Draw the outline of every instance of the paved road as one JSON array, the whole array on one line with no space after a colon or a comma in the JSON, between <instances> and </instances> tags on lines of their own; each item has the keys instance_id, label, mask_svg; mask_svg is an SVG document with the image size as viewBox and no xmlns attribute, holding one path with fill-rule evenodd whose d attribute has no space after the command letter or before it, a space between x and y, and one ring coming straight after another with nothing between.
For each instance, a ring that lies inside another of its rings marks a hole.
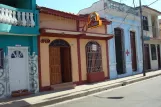
<instances>
[{"instance_id":1,"label":"paved road","mask_svg":"<svg viewBox=\"0 0 161 107\"><path fill-rule=\"evenodd\" d=\"M59 104L48 106L45 107L161 107L161 76L159 77L153 78L148 80L139 82L128 86L124 86L120 88L109 91L104 92L99 94L97 94L79 99Z\"/></svg>"}]
</instances>

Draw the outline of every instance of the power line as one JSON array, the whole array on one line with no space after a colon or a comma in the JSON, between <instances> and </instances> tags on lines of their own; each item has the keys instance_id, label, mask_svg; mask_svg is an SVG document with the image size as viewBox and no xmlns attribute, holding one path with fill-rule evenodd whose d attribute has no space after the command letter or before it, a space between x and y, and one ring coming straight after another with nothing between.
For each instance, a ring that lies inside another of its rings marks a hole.
<instances>
[{"instance_id":1,"label":"power line","mask_svg":"<svg viewBox=\"0 0 161 107\"><path fill-rule=\"evenodd\" d=\"M120 27L126 19L129 14L128 11L132 8L129 8L126 13L127 13L123 20L121 20L123 21L119 23L121 24L117 26ZM103 9L101 9L94 12L99 12L104 10L108 8L107 6ZM155 1L151 3L148 5L146 6L149 6L157 2L158 1L160 0L155 0ZM135 0L133 0L133 3L135 9ZM121 2L121 0L120 0L120 4ZM114 31L110 32L113 33L113 32ZM144 7L143 6L143 8L144 8Z\"/></svg>"},{"instance_id":2,"label":"power line","mask_svg":"<svg viewBox=\"0 0 161 107\"><path fill-rule=\"evenodd\" d=\"M158 1L160 0L156 0L153 2L146 6L149 6L157 2ZM99 12L104 10L108 8L106 6L106 8L95 11L95 12ZM136 2L133 0L133 4ZM127 11L129 11L128 9ZM121 3L121 0L120 1ZM136 7L136 6L135 5L135 7Z\"/></svg>"},{"instance_id":3,"label":"power line","mask_svg":"<svg viewBox=\"0 0 161 107\"><path fill-rule=\"evenodd\" d=\"M149 6L157 2L158 1L160 0L155 0L155 1L151 3L148 5L146 6Z\"/></svg>"},{"instance_id":4,"label":"power line","mask_svg":"<svg viewBox=\"0 0 161 107\"><path fill-rule=\"evenodd\" d=\"M116 27L120 27L124 22L129 14L130 13L127 13L123 20L122 23L121 21L119 26ZM155 0L155 1L151 3L148 5L146 6L149 6L157 2L158 1L160 0ZM133 0L133 3L135 9L135 0ZM113 33L115 31L113 30L111 33ZM130 10L131 9L127 10L127 12ZM134 18L135 20L135 15Z\"/></svg>"}]
</instances>

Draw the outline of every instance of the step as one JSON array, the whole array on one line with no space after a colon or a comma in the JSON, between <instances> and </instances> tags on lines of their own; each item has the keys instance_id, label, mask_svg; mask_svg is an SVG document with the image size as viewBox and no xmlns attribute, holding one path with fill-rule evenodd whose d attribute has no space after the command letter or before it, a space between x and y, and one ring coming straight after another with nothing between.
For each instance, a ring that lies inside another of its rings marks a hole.
<instances>
[{"instance_id":1,"label":"step","mask_svg":"<svg viewBox=\"0 0 161 107\"><path fill-rule=\"evenodd\" d=\"M73 82L65 82L67 83L63 83L52 85L50 86L54 87L58 87L68 85L73 85Z\"/></svg>"},{"instance_id":2,"label":"step","mask_svg":"<svg viewBox=\"0 0 161 107\"><path fill-rule=\"evenodd\" d=\"M72 82L68 83L65 83L53 85L50 87L55 91L61 91L70 89L74 89L76 85L77 84L73 84Z\"/></svg>"}]
</instances>

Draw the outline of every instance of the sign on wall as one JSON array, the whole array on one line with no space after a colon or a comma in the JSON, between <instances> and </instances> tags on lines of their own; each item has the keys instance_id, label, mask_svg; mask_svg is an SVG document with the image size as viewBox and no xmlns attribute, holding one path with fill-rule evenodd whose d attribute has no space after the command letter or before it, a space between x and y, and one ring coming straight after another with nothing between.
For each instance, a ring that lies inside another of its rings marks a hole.
<instances>
[{"instance_id":1,"label":"sign on wall","mask_svg":"<svg viewBox=\"0 0 161 107\"><path fill-rule=\"evenodd\" d=\"M102 20L100 20L100 17L98 13L95 12L91 13L88 17L88 28L93 28L98 27L102 25Z\"/></svg>"},{"instance_id":2,"label":"sign on wall","mask_svg":"<svg viewBox=\"0 0 161 107\"><path fill-rule=\"evenodd\" d=\"M97 51L97 45L93 44L92 45L92 49L93 51Z\"/></svg>"}]
</instances>

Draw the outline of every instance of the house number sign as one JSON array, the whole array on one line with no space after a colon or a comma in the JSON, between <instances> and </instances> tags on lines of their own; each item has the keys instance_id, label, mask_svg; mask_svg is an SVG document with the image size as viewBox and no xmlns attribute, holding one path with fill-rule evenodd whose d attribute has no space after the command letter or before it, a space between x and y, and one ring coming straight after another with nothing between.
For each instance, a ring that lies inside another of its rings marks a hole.
<instances>
[{"instance_id":1,"label":"house number sign","mask_svg":"<svg viewBox=\"0 0 161 107\"><path fill-rule=\"evenodd\" d=\"M42 40L41 38L41 43L50 43L50 39L47 39L43 38Z\"/></svg>"}]
</instances>

